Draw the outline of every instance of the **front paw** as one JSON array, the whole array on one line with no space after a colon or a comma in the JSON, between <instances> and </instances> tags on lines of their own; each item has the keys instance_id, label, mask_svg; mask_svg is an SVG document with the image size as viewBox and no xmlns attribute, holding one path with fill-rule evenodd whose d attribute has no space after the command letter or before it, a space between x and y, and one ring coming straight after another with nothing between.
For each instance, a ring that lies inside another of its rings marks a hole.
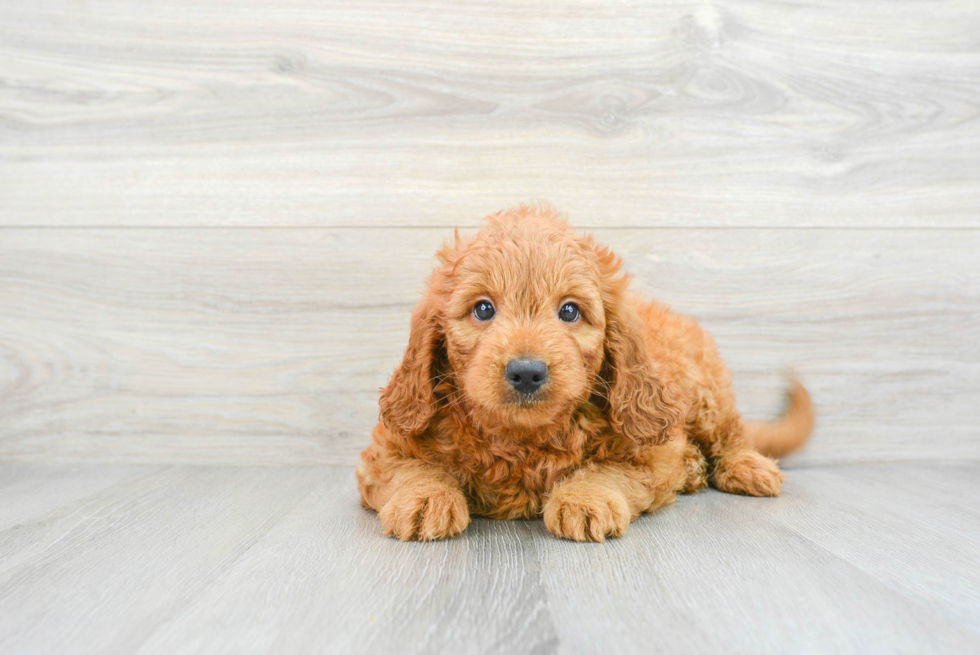
<instances>
[{"instance_id":1,"label":"front paw","mask_svg":"<svg viewBox=\"0 0 980 655\"><path fill-rule=\"evenodd\" d=\"M597 484L577 481L564 484L555 489L546 503L543 512L543 517L546 527L556 536L581 542L586 541L603 542L606 537L621 537L626 531L632 518L627 500L622 493Z\"/></svg>"},{"instance_id":2,"label":"front paw","mask_svg":"<svg viewBox=\"0 0 980 655\"><path fill-rule=\"evenodd\" d=\"M404 488L397 490L379 512L383 530L386 535L394 536L403 541L428 541L452 537L460 533L468 526L470 518L466 500L461 491L441 486L431 487L427 486L422 488Z\"/></svg>"}]
</instances>

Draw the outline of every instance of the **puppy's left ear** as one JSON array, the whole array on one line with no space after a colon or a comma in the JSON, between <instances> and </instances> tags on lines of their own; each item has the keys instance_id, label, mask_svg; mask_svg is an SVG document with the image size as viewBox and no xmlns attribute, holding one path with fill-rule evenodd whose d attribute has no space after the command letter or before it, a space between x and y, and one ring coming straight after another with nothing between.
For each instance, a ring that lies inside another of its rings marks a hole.
<instances>
[{"instance_id":1,"label":"puppy's left ear","mask_svg":"<svg viewBox=\"0 0 980 655\"><path fill-rule=\"evenodd\" d=\"M668 385L647 353L644 338L645 326L626 290L629 278L617 275L621 265L617 257L604 248L597 251L604 270L604 302L606 314L605 360L602 374L605 383L609 422L614 430L640 445L654 445L666 442L674 429L684 419L678 396L672 386Z\"/></svg>"}]
</instances>

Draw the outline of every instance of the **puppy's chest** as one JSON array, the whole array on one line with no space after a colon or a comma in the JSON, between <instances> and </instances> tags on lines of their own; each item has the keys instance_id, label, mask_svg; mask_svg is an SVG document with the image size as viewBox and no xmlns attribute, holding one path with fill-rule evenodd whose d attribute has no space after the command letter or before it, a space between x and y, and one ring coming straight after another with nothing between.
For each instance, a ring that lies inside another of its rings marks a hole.
<instances>
[{"instance_id":1,"label":"puppy's chest","mask_svg":"<svg viewBox=\"0 0 980 655\"><path fill-rule=\"evenodd\" d=\"M515 447L504 453L494 453L489 450L472 457L464 457L459 470L465 475L463 481L473 513L494 518L508 519L537 517L540 513L544 498L555 482L582 463L581 454L565 451L546 450L530 447Z\"/></svg>"}]
</instances>

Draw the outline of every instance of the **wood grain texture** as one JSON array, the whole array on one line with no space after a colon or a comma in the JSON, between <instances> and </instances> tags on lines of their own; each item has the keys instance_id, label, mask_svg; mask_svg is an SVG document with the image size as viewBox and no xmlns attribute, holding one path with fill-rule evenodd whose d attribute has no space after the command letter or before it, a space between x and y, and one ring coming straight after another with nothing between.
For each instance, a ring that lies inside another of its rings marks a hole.
<instances>
[{"instance_id":1,"label":"wood grain texture","mask_svg":"<svg viewBox=\"0 0 980 655\"><path fill-rule=\"evenodd\" d=\"M11 230L0 247L0 458L36 461L83 458L149 463L190 462L273 464L355 463L377 415L377 392L402 356L410 314L446 230ZM975 337L980 327L980 231L598 230L597 236L623 254L639 288L700 319L715 335L735 375L740 402L748 416L765 417L779 411L784 369L792 366L812 389L819 413L819 429L808 449L789 462L792 466L838 461L980 458L975 401L980 389L980 354Z\"/></svg>"},{"instance_id":2,"label":"wood grain texture","mask_svg":"<svg viewBox=\"0 0 980 655\"><path fill-rule=\"evenodd\" d=\"M121 482L95 494L70 499L75 501L0 532L0 616L9 617L0 622L0 650L11 653L132 652L162 621L208 585L304 496L323 474L319 469L248 469L161 468L148 470L146 475ZM58 471L40 473L57 481ZM28 618L20 622L9 619L16 616Z\"/></svg>"},{"instance_id":3,"label":"wood grain texture","mask_svg":"<svg viewBox=\"0 0 980 655\"><path fill-rule=\"evenodd\" d=\"M977 538L980 515L974 499L980 498L980 476L975 465L932 467L915 462L883 467L874 466L805 471L805 486L790 490L780 504L768 507L774 518L843 560L922 604L934 608L980 634L980 572L975 563L980 561L980 542ZM892 528L903 523L909 525L905 531L897 531Z\"/></svg>"},{"instance_id":4,"label":"wood grain texture","mask_svg":"<svg viewBox=\"0 0 980 655\"><path fill-rule=\"evenodd\" d=\"M980 5L969 0L746 0L676 0L542 3L473 1L133 0L0 0L0 457L0 578L0 649L3 653L430 652L586 653L710 652L973 653L980 651L979 446L976 400L980 395ZM784 462L790 474L782 499L759 500L704 493L636 522L624 539L598 546L555 541L538 522L475 521L461 538L438 544L403 544L381 537L376 516L358 507L351 468L276 468L274 464L353 464L375 420L377 392L401 357L411 312L438 244L456 227L474 227L481 216L532 198L551 200L623 255L640 288L701 320L717 336L746 415L762 418L778 411L785 368L793 367L813 391L819 414L818 431L807 449Z\"/></svg>"},{"instance_id":5,"label":"wood grain texture","mask_svg":"<svg viewBox=\"0 0 980 655\"><path fill-rule=\"evenodd\" d=\"M145 475L148 468L137 466L92 467L83 465L47 467L41 475L37 466L5 464L0 479L0 529L5 529L56 510L68 498L76 498L96 493L139 475Z\"/></svg>"},{"instance_id":6,"label":"wood grain texture","mask_svg":"<svg viewBox=\"0 0 980 655\"><path fill-rule=\"evenodd\" d=\"M255 652L391 653L553 652L558 639L551 620L527 523L474 522L467 538L431 544L403 543L381 536L375 514L359 507L351 469L335 469L286 517L243 557L235 568L154 633L138 653L222 653Z\"/></svg>"},{"instance_id":7,"label":"wood grain texture","mask_svg":"<svg viewBox=\"0 0 980 655\"><path fill-rule=\"evenodd\" d=\"M613 548L557 542L543 529L537 535L544 582L557 629L571 645L566 652L650 652L655 645L667 643L677 652L805 652L862 653L967 651L978 646L977 633L943 615L936 603L920 603L815 543L807 529L798 534L764 514L778 519L788 498L769 501L735 497L710 491L697 497L680 499L676 506L638 521ZM873 534L865 533L862 540L848 542L852 550L874 550L875 556L895 566L907 548L928 561L924 566L932 573L946 564L913 541L895 552L881 547ZM814 489L808 482L809 471L794 471L789 484ZM886 530L904 537L908 522L892 520ZM969 568L970 555L960 553L959 566ZM813 495L834 494L832 490L816 488ZM967 530L977 533L976 521ZM949 592L937 587L936 595ZM917 584L929 584L911 576Z\"/></svg>"},{"instance_id":8,"label":"wood grain texture","mask_svg":"<svg viewBox=\"0 0 980 655\"><path fill-rule=\"evenodd\" d=\"M442 543L406 544L382 536L376 515L359 507L351 468L241 469L202 467L147 467L144 474L97 492L69 483L79 473L48 466L0 465L0 480L33 470L33 485L63 499L57 512L42 512L0 531L0 647L6 653L222 653L226 652L475 653L708 652L971 653L980 648L980 570L976 569L980 522L972 503L980 478L979 465L925 463L831 467L793 471L780 499L751 499L707 491L635 521L624 538L601 544L577 544L552 538L540 522L476 520L461 537ZM90 466L88 477L120 477L113 465ZM0 486L0 507L10 498Z\"/></svg>"},{"instance_id":9,"label":"wood grain texture","mask_svg":"<svg viewBox=\"0 0 980 655\"><path fill-rule=\"evenodd\" d=\"M369 0L365 2L168 0L146 4L113 0L29 3L6 0L0 36L0 225L253 225L456 225L530 197L557 201L589 226L978 226L980 197L980 120L979 6L969 0L888 0L784 3L777 0L525 3Z\"/></svg>"},{"instance_id":10,"label":"wood grain texture","mask_svg":"<svg viewBox=\"0 0 980 655\"><path fill-rule=\"evenodd\" d=\"M980 458L975 399L980 391L978 252L980 233L980 41L980 5L964 0L781 2L775 0L527 3L390 2L162 0L151 7L128 0L0 2L0 459L31 461L203 462L253 464L353 463L376 416L376 392L401 356L408 318L437 245L453 226L472 227L486 214L535 196L553 201L623 254L643 289L704 320L730 361L745 414L762 418L779 410L782 369L792 365L813 390L821 413L817 438L790 466L850 461Z\"/></svg>"}]
</instances>

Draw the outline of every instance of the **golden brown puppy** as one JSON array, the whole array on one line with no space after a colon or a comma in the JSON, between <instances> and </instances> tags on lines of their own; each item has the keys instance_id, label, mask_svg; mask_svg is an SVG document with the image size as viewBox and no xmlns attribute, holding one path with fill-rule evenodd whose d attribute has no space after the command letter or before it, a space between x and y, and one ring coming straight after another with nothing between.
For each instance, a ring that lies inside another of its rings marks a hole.
<instances>
[{"instance_id":1,"label":"golden brown puppy","mask_svg":"<svg viewBox=\"0 0 980 655\"><path fill-rule=\"evenodd\" d=\"M440 264L429 280L427 293L413 313L410 338L403 361L380 396L380 419L356 475L364 506L378 511L384 532L404 540L431 540L455 536L466 528L472 514L504 519L541 517L555 535L579 541L621 536L636 516L673 502L678 493L694 493L709 483L726 492L763 496L779 495L783 476L775 462L758 451L779 456L802 444L812 429L813 415L808 393L794 382L788 412L778 423L754 426L743 422L734 403L729 373L709 335L693 320L630 294L618 257L586 236L579 236L548 207L521 207L492 216L476 238L448 243L438 252Z\"/></svg>"}]
</instances>

